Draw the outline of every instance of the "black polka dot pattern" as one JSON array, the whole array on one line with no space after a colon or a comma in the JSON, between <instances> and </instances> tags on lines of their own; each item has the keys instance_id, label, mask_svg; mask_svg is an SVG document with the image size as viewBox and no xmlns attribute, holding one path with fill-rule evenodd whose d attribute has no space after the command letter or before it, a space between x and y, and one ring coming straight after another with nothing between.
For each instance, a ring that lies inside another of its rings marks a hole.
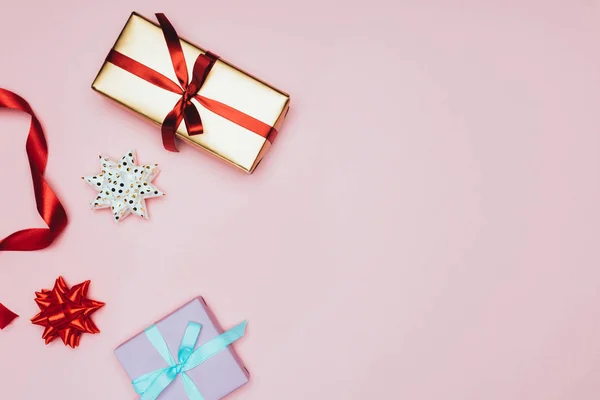
<instances>
[{"instance_id":1,"label":"black polka dot pattern","mask_svg":"<svg viewBox=\"0 0 600 400\"><path fill-rule=\"evenodd\" d=\"M165 195L151 183L159 172L158 164L139 166L135 164L134 152L130 151L119 162L100 156L101 173L84 179L93 187L99 191L98 195L90 205L94 209L110 208L115 221L120 222L132 213L144 218L148 218L146 199Z\"/></svg>"}]
</instances>

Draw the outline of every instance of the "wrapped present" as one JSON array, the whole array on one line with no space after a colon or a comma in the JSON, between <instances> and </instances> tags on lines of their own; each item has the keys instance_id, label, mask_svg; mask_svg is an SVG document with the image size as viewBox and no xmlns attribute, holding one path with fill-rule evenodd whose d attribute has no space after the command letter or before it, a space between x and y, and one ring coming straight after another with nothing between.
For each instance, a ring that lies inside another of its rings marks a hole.
<instances>
[{"instance_id":1,"label":"wrapped present","mask_svg":"<svg viewBox=\"0 0 600 400\"><path fill-rule=\"evenodd\" d=\"M132 381L133 389L144 399L175 400L187 399L194 400L219 400L247 383L249 379L249 373L233 350L230 345L244 335L246 326L244 322L225 332L219 326L203 298L199 297L186 304L117 348L114 353Z\"/></svg>"},{"instance_id":2,"label":"wrapped present","mask_svg":"<svg viewBox=\"0 0 600 400\"><path fill-rule=\"evenodd\" d=\"M163 144L168 150L176 151L175 136L198 148L203 149L249 173L253 172L272 144L289 109L289 95L258 79L213 54L179 38L173 27L163 14L157 14L160 26L155 23L133 12L93 83L92 88L161 126Z\"/></svg>"}]
</instances>

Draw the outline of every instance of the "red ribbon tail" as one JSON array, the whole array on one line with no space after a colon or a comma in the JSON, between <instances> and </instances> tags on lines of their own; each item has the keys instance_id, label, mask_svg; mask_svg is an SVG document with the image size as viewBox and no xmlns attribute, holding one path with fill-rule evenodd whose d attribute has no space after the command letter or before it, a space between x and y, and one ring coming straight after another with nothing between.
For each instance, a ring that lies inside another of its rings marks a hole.
<instances>
[{"instance_id":1,"label":"red ribbon tail","mask_svg":"<svg viewBox=\"0 0 600 400\"><path fill-rule=\"evenodd\" d=\"M175 141L176 139L176 132L183 118L179 107L175 107L166 117L162 125L161 130L163 145L166 150L173 152L178 152Z\"/></svg>"},{"instance_id":2,"label":"red ribbon tail","mask_svg":"<svg viewBox=\"0 0 600 400\"><path fill-rule=\"evenodd\" d=\"M184 114L184 121L185 121L188 134L190 136L198 135L203 133L203 126L202 121L198 109L192 103L188 103L185 107L183 112Z\"/></svg>"},{"instance_id":3,"label":"red ribbon tail","mask_svg":"<svg viewBox=\"0 0 600 400\"><path fill-rule=\"evenodd\" d=\"M18 317L19 316L7 308L1 303L0 304L0 329L3 329L11 323L14 319Z\"/></svg>"},{"instance_id":4,"label":"red ribbon tail","mask_svg":"<svg viewBox=\"0 0 600 400\"><path fill-rule=\"evenodd\" d=\"M34 228L30 229L25 229L14 233L3 239L0 243L0 250L9 251L32 251L41 250L49 247L55 239L57 235L53 234L49 234L49 230L42 228Z\"/></svg>"},{"instance_id":5,"label":"red ribbon tail","mask_svg":"<svg viewBox=\"0 0 600 400\"><path fill-rule=\"evenodd\" d=\"M180 40L173 26L164 14L157 12L156 16L162 29L164 36L171 58L172 63L177 77L181 86L185 89L188 85L188 72L184 54L182 49Z\"/></svg>"}]
</instances>

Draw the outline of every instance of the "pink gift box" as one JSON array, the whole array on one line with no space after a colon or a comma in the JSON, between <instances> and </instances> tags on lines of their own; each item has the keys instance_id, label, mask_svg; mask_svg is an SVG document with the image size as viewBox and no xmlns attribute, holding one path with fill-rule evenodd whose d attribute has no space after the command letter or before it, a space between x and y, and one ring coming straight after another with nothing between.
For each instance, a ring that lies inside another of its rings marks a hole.
<instances>
[{"instance_id":1,"label":"pink gift box","mask_svg":"<svg viewBox=\"0 0 600 400\"><path fill-rule=\"evenodd\" d=\"M249 373L240 360L231 345L187 373L197 386L205 400L220 400L249 381ZM196 348L220 335L223 331L202 297L197 297L159 321L155 323L165 340L172 355L176 358L182 338L189 322L196 322L202 325ZM150 342L143 331L115 349L114 353L131 380L153 371L166 367L165 361ZM186 400L188 397L181 381L181 377L177 377L159 396L159 400Z\"/></svg>"}]
</instances>

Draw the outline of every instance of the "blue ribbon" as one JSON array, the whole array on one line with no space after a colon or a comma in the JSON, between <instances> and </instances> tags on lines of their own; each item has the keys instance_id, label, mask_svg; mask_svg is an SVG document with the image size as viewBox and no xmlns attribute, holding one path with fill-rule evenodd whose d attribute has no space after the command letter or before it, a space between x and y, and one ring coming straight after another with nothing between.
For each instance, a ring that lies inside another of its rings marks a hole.
<instances>
[{"instance_id":1,"label":"blue ribbon","mask_svg":"<svg viewBox=\"0 0 600 400\"><path fill-rule=\"evenodd\" d=\"M227 331L194 350L202 325L195 322L190 322L187 327L178 352L178 363L174 360L163 337L158 328L154 325L145 330L145 333L152 344L169 366L143 375L131 381L136 392L141 395L140 400L155 400L180 374L189 400L205 400L197 387L186 372L198 366L229 346L234 342L244 336L247 322L245 321L235 327Z\"/></svg>"}]
</instances>

